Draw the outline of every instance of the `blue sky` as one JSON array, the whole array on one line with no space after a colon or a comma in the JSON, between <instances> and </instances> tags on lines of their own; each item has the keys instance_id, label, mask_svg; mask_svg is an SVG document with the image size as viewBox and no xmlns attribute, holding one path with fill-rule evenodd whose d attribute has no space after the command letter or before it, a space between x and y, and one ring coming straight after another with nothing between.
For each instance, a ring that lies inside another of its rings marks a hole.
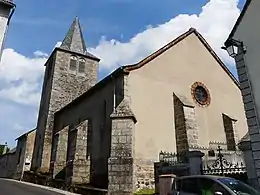
<instances>
[{"instance_id":1,"label":"blue sky","mask_svg":"<svg viewBox=\"0 0 260 195\"><path fill-rule=\"evenodd\" d=\"M43 64L47 56L52 50L57 43L63 39L75 16L79 16L84 33L85 40L90 51L98 56L102 59L100 71L100 78L107 74L117 66L137 61L185 31L191 26L196 27L209 42L227 64L235 75L235 70L231 60L219 49L238 16L239 10L244 4L246 0L240 0L237 5L238 0L164 0L160 1L142 0L107 0L103 1L93 0L52 0L38 1L24 0L22 1L17 1L17 9L12 19L8 34L3 56L2 69L0 67L0 128L1 134L0 139L0 143L7 141L11 147L15 145L14 139L22 133L35 127L38 111L39 97L41 88L43 71ZM217 30L220 33L213 33ZM117 56L124 56L124 59Z\"/></svg>"}]
</instances>

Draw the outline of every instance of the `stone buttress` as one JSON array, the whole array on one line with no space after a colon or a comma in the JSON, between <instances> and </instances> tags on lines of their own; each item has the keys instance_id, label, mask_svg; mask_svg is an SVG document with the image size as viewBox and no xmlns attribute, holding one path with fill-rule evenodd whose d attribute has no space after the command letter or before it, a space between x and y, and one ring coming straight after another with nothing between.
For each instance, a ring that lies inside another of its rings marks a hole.
<instances>
[{"instance_id":1,"label":"stone buttress","mask_svg":"<svg viewBox=\"0 0 260 195\"><path fill-rule=\"evenodd\" d=\"M128 100L124 99L118 106L111 115L112 124L111 141L111 153L110 157L108 161L108 178L109 176L108 193L110 195L115 195L122 194L129 195L133 193L134 189L135 178L134 169L134 136L135 126L136 120L134 115L130 108Z\"/></svg>"},{"instance_id":2,"label":"stone buttress","mask_svg":"<svg viewBox=\"0 0 260 195\"><path fill-rule=\"evenodd\" d=\"M195 110L193 105L184 97L173 94L174 104L174 118L175 122L176 140L177 153L181 153L189 150L191 146L197 146L198 144L198 125L196 119Z\"/></svg>"}]
</instances>

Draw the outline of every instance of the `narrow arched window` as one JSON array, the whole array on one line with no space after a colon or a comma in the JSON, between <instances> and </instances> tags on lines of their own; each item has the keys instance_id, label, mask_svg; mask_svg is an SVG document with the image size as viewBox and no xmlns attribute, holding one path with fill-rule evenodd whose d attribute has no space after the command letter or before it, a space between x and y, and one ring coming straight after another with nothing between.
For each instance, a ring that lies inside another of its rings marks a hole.
<instances>
[{"instance_id":1,"label":"narrow arched window","mask_svg":"<svg viewBox=\"0 0 260 195\"><path fill-rule=\"evenodd\" d=\"M85 71L86 60L82 58L79 60L79 67L78 72L80 73L84 73Z\"/></svg>"},{"instance_id":2,"label":"narrow arched window","mask_svg":"<svg viewBox=\"0 0 260 195\"><path fill-rule=\"evenodd\" d=\"M70 69L71 71L75 71L77 68L77 57L75 56L71 56L70 61Z\"/></svg>"}]
</instances>

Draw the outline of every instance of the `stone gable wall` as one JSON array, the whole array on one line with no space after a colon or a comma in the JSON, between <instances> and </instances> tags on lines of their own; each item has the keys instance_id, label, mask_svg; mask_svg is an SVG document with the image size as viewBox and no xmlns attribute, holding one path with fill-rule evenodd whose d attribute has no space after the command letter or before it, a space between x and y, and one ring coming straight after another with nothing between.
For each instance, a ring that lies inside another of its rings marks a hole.
<instances>
[{"instance_id":1,"label":"stone gable wall","mask_svg":"<svg viewBox=\"0 0 260 195\"><path fill-rule=\"evenodd\" d=\"M35 139L36 131L32 131L26 136L24 136L19 139L18 140L16 151L16 163L17 163L15 172L14 177L16 179L20 179L22 176L24 171L29 171L32 163L32 158L35 141ZM19 164L18 162L19 154L21 150L21 152Z\"/></svg>"},{"instance_id":2,"label":"stone gable wall","mask_svg":"<svg viewBox=\"0 0 260 195\"><path fill-rule=\"evenodd\" d=\"M14 176L15 179L19 179L23 176L22 175L24 168L24 161L26 154L26 145L27 139L24 135L24 137L20 138L18 141L16 149L16 170ZM20 158L20 160L17 159ZM20 153L20 157L19 155ZM19 164L18 162L19 160Z\"/></svg>"}]
</instances>

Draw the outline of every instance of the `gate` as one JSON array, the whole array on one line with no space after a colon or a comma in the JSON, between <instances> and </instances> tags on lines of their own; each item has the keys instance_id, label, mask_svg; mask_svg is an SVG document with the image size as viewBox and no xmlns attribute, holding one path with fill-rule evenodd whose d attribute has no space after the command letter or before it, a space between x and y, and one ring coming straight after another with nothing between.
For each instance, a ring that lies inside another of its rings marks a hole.
<instances>
[{"instance_id":1,"label":"gate","mask_svg":"<svg viewBox=\"0 0 260 195\"><path fill-rule=\"evenodd\" d=\"M189 175L189 164L186 162L185 157L186 156L175 154L177 153L163 152L161 151L159 154L159 162L155 162L154 164L154 168L155 188L155 194L158 194L159 192L159 176L162 175L169 174L173 174L177 176L185 176Z\"/></svg>"},{"instance_id":2,"label":"gate","mask_svg":"<svg viewBox=\"0 0 260 195\"><path fill-rule=\"evenodd\" d=\"M226 158L224 156L221 152L222 150L220 146L218 146L217 152L217 159L211 164L207 164L207 162L204 162L203 168L202 170L202 174L211 175L216 175L230 177L237 179L246 183L248 179L247 176L246 168L243 162L232 162L230 161Z\"/></svg>"}]
</instances>

